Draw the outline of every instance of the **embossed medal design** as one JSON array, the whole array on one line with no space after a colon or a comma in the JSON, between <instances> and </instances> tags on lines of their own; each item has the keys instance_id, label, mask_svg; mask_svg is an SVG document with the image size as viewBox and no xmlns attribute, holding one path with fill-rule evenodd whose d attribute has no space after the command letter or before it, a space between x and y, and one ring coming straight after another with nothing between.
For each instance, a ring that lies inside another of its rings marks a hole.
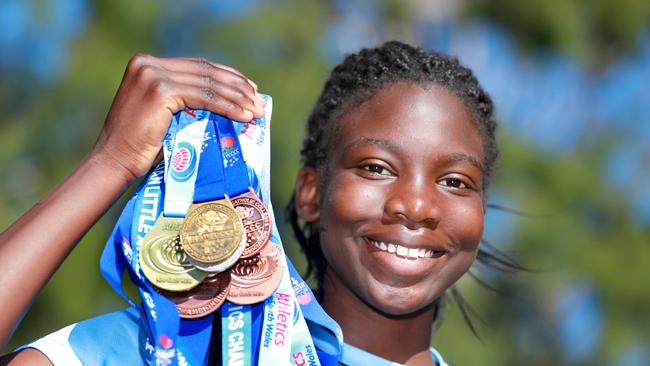
<instances>
[{"instance_id":1,"label":"embossed medal design","mask_svg":"<svg viewBox=\"0 0 650 366\"><path fill-rule=\"evenodd\" d=\"M233 303L238 304L252 304L260 302L272 295L279 285L282 275L282 271L281 250L275 245L269 243L263 247L260 253L253 257L249 258L242 258L231 270L231 287L227 299Z\"/></svg>"},{"instance_id":2,"label":"embossed medal design","mask_svg":"<svg viewBox=\"0 0 650 366\"><path fill-rule=\"evenodd\" d=\"M233 253L228 257L222 261L214 263L204 263L188 258L193 265L202 270L211 273L217 273L225 271L231 267L239 260L241 255L245 248L246 243L245 238L245 233L242 229L242 235L240 239L239 245Z\"/></svg>"},{"instance_id":3,"label":"embossed medal design","mask_svg":"<svg viewBox=\"0 0 650 366\"><path fill-rule=\"evenodd\" d=\"M192 205L180 229L181 244L191 262L210 265L219 263L231 257L240 246L242 238L245 233L240 219L229 200L225 199L217 201L211 201Z\"/></svg>"},{"instance_id":4,"label":"embossed medal design","mask_svg":"<svg viewBox=\"0 0 650 366\"><path fill-rule=\"evenodd\" d=\"M241 256L243 258L249 258L255 256L269 240L271 233L271 221L270 216L266 207L259 199L252 189L249 189L249 192L234 198L232 203L242 221L246 236L246 246Z\"/></svg>"},{"instance_id":5,"label":"embossed medal design","mask_svg":"<svg viewBox=\"0 0 650 366\"><path fill-rule=\"evenodd\" d=\"M202 317L210 314L218 309L226 299L231 283L230 272L224 272L207 277L200 285L189 291L183 292L176 292L158 291L163 295L175 303L179 312L180 317L190 319Z\"/></svg>"},{"instance_id":6,"label":"embossed medal design","mask_svg":"<svg viewBox=\"0 0 650 366\"><path fill-rule=\"evenodd\" d=\"M207 277L207 273L198 269L190 263L180 244L179 232L183 219L179 218L166 217L161 214L151 231L144 237L139 256L141 269L149 281L157 287L170 291L187 291L198 285L203 279Z\"/></svg>"}]
</instances>

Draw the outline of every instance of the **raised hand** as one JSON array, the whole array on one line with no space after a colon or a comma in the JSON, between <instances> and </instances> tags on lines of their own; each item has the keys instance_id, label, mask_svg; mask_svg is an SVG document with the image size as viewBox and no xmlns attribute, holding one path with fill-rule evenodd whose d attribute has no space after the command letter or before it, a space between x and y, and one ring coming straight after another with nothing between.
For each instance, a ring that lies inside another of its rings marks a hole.
<instances>
[{"instance_id":1,"label":"raised hand","mask_svg":"<svg viewBox=\"0 0 650 366\"><path fill-rule=\"evenodd\" d=\"M245 122L263 115L265 101L257 92L257 86L235 69L203 59L191 58L158 58L147 55L137 54L130 60L120 86L117 92L93 153L105 159L111 159L115 166L124 168L125 172L134 179L144 175L151 166L160 151L163 139L173 114L187 106L196 109L207 109L235 120Z\"/></svg>"}]
</instances>

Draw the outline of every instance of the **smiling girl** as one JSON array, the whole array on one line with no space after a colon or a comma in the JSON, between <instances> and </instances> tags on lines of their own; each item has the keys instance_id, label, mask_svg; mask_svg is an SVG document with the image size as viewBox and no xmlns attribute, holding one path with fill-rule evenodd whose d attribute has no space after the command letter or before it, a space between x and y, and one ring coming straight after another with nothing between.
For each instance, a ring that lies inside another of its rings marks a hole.
<instances>
[{"instance_id":1,"label":"smiling girl","mask_svg":"<svg viewBox=\"0 0 650 366\"><path fill-rule=\"evenodd\" d=\"M295 195L286 212L318 283L317 298L327 313L340 325L346 341L338 361L346 365L369 364L446 365L438 353L430 347L432 324L440 315L441 295L465 273L476 258L482 233L485 208L485 189L498 155L492 102L470 71L455 60L398 42L392 42L348 56L330 75L309 119L301 156L303 165L296 180ZM233 69L204 61L188 59L159 59L148 56L136 56L129 65L95 149L77 171L0 237L0 267L5 280L0 288L0 301L7 310L0 318L0 333L4 338L41 287L80 238L136 177L142 176L155 161L171 116L185 106L203 108L243 121L262 115L263 102L256 93L256 86ZM51 364L49 359L35 349L26 349L5 359L10 364ZM92 207L78 203L90 184L102 184L103 192ZM38 259L38 273L33 274L34 258L25 253L45 250L53 255ZM18 279L30 278L30 283L19 292L15 284ZM31 270L20 264L30 261ZM56 219L58 227L47 225ZM312 333L318 330L310 321Z\"/></svg>"},{"instance_id":2,"label":"smiling girl","mask_svg":"<svg viewBox=\"0 0 650 366\"><path fill-rule=\"evenodd\" d=\"M325 309L341 326L347 343L389 360L411 364L433 364L429 347L433 323L439 315L441 295L467 271L476 257L483 230L486 186L498 155L492 102L470 71L453 59L397 42L390 42L374 49L366 49L348 57L334 69L310 117L302 151L303 166L298 175L294 202L288 206L289 219L319 285L319 300Z\"/></svg>"}]
</instances>

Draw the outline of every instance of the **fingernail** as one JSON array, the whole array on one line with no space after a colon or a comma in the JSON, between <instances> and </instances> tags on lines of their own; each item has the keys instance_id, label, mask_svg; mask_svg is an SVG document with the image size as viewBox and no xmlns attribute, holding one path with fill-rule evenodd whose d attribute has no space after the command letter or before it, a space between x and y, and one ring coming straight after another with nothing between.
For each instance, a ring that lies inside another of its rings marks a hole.
<instances>
[{"instance_id":1,"label":"fingernail","mask_svg":"<svg viewBox=\"0 0 650 366\"><path fill-rule=\"evenodd\" d=\"M246 118L249 120L253 119L253 113L251 111L244 109L243 112Z\"/></svg>"}]
</instances>

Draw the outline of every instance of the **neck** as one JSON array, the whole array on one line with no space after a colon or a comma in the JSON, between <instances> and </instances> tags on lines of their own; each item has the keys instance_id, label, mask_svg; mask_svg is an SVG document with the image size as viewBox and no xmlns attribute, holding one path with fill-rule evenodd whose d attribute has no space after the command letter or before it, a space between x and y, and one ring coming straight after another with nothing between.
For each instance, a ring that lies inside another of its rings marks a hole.
<instances>
[{"instance_id":1,"label":"neck","mask_svg":"<svg viewBox=\"0 0 650 366\"><path fill-rule=\"evenodd\" d=\"M431 305L414 313L405 315L392 315L381 312L366 303L346 287L330 270L326 270L325 276L322 286L322 306L331 317L338 322L343 331L345 342L391 361L409 364L427 364L434 365L429 349L435 308Z\"/></svg>"}]
</instances>

